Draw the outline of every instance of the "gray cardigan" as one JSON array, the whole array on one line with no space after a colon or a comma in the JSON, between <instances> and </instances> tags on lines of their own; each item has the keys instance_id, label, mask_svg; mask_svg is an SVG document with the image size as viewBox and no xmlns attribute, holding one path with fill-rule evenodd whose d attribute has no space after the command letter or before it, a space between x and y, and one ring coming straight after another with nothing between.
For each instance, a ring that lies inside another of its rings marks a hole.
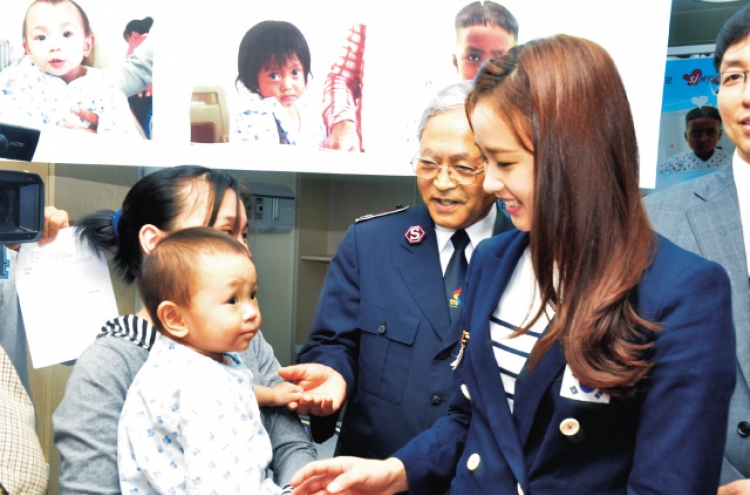
<instances>
[{"instance_id":1,"label":"gray cardigan","mask_svg":"<svg viewBox=\"0 0 750 495\"><path fill-rule=\"evenodd\" d=\"M145 338L132 325L131 329L123 329L119 337L111 333L100 335L78 360L68 383L63 401L53 415L55 445L61 454L60 494L120 494L120 487L117 470L117 426L128 388L150 352L132 341ZM298 469L315 458L315 450L297 416L282 407L261 408L263 423L269 435L273 448L272 468L275 482L281 486L287 483ZM282 381L277 372L280 366L274 356L272 347L264 340L262 333L258 333L242 356L258 385L272 386Z\"/></svg>"}]
</instances>

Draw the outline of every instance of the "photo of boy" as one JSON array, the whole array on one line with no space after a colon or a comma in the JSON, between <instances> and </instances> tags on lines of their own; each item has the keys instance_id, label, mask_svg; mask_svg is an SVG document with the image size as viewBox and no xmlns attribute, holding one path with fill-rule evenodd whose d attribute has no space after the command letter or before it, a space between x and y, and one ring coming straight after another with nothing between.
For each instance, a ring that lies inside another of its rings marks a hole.
<instances>
[{"instance_id":1,"label":"photo of boy","mask_svg":"<svg viewBox=\"0 0 750 495\"><path fill-rule=\"evenodd\" d=\"M516 19L508 9L497 3L490 1L475 1L462 8L457 14L455 19L456 37L456 50L453 55L453 63L461 80L473 80L481 65L487 60L500 57L517 44L519 27Z\"/></svg>"},{"instance_id":2,"label":"photo of boy","mask_svg":"<svg viewBox=\"0 0 750 495\"><path fill-rule=\"evenodd\" d=\"M159 332L146 362L138 373L128 392L118 426L118 468L122 493L255 493L272 494L289 493L289 488L280 488L265 474L272 457L272 446L260 418L259 405L285 405L300 398L301 388L285 381L272 388L254 386L252 373L245 366L237 353L248 348L250 341L259 331L261 319L257 296L258 286L255 268L246 246L224 233L208 227L197 227L177 231L166 237L144 261L138 287L145 305Z\"/></svg>"},{"instance_id":3,"label":"photo of boy","mask_svg":"<svg viewBox=\"0 0 750 495\"><path fill-rule=\"evenodd\" d=\"M714 106L702 106L690 110L685 117L686 129L683 136L691 149L672 156L660 164L658 171L661 174L692 170L715 169L722 166L731 160L731 155L716 147L722 136L722 121L720 113Z\"/></svg>"},{"instance_id":4,"label":"photo of boy","mask_svg":"<svg viewBox=\"0 0 750 495\"><path fill-rule=\"evenodd\" d=\"M35 128L46 126L57 126L97 133L111 133L140 136L137 125L122 91L99 70L85 65L93 50L95 39L88 17L82 8L74 0L35 0L29 7L24 18L22 35L25 57L0 72L0 121Z\"/></svg>"},{"instance_id":5,"label":"photo of boy","mask_svg":"<svg viewBox=\"0 0 750 495\"><path fill-rule=\"evenodd\" d=\"M304 96L311 71L311 58L309 46L304 36L298 28L289 22L266 20L255 25L247 31L239 46L237 88L243 99L244 109L237 115L231 137L232 141L247 143L262 142L318 147L326 140L326 134L320 114L311 111L306 104Z\"/></svg>"},{"instance_id":6,"label":"photo of boy","mask_svg":"<svg viewBox=\"0 0 750 495\"><path fill-rule=\"evenodd\" d=\"M340 56L328 73L324 90L324 106L323 117L329 135L323 147L348 151L364 151L368 138L368 124L363 124L364 103L369 97L364 96L366 86L371 84L364 75L364 67L369 44L381 42L387 33L368 30L366 24L355 24L350 29ZM460 81L473 79L482 63L492 58L499 58L518 43L518 22L511 12L501 4L489 0L469 3L459 10L454 20L456 42L452 60ZM408 141L414 139L415 122L406 122L403 140ZM429 91L424 90L422 97L429 97Z\"/></svg>"}]
</instances>

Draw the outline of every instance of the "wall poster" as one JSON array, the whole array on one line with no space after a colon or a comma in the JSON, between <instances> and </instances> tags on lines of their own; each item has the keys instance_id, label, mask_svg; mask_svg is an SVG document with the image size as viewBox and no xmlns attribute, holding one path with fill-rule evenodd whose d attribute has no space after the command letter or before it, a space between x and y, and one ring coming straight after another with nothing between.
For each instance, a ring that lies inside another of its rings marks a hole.
<instances>
[{"instance_id":1,"label":"wall poster","mask_svg":"<svg viewBox=\"0 0 750 495\"><path fill-rule=\"evenodd\" d=\"M54 9L37 4L26 17L31 0L7 2L0 23L0 122L41 128L41 139L33 160L43 162L159 166L192 163L231 169L394 175L411 175L409 160L417 149L416 124L425 105L434 92L466 75L460 68L464 48L454 26L455 15L469 0L363 0L280 1L242 0L151 1L147 0L77 0L90 28L73 23L81 32L67 38L66 46L51 47L42 30L62 22ZM657 144L670 6L670 0L637 0L623 4L591 0L508 0L501 2L518 20L518 43L562 32L595 40L609 51L621 71L631 104L641 151L643 186L653 182L657 160ZM153 57L152 85L126 98L118 91L133 81L122 75L122 67L139 64L145 53ZM339 112L354 124L347 137L333 143L330 114ZM277 78L260 87L255 84L259 75ZM82 58L93 68L80 71ZM74 20L81 18L76 11L65 13ZM326 97L338 91L345 100ZM281 87L281 76L292 81ZM21 37L25 20L27 39Z\"/></svg>"}]
</instances>

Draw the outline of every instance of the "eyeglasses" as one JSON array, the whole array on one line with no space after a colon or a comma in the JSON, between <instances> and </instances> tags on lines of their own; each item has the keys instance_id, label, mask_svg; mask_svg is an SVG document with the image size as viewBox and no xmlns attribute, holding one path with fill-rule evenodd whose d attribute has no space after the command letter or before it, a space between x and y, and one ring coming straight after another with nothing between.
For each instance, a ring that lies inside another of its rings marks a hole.
<instances>
[{"instance_id":1,"label":"eyeglasses","mask_svg":"<svg viewBox=\"0 0 750 495\"><path fill-rule=\"evenodd\" d=\"M475 183L478 175L483 173L484 169L478 169L467 164L460 164L440 165L431 160L421 157L417 154L410 162L417 177L424 179L432 180L437 177L441 170L446 170L450 180L456 184L463 185L469 185Z\"/></svg>"},{"instance_id":2,"label":"eyeglasses","mask_svg":"<svg viewBox=\"0 0 750 495\"><path fill-rule=\"evenodd\" d=\"M747 80L748 71L727 71L708 78L709 85L713 94L719 94L720 90L725 93L737 91L744 87Z\"/></svg>"}]
</instances>

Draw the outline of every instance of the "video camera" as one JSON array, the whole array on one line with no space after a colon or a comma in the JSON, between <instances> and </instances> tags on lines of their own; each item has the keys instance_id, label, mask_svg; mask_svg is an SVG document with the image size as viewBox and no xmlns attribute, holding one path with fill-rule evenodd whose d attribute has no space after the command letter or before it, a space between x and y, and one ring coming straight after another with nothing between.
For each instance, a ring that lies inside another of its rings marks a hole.
<instances>
[{"instance_id":1,"label":"video camera","mask_svg":"<svg viewBox=\"0 0 750 495\"><path fill-rule=\"evenodd\" d=\"M0 170L0 244L10 244L34 242L41 236L44 224L44 185L40 176L33 173L8 170Z\"/></svg>"},{"instance_id":2,"label":"video camera","mask_svg":"<svg viewBox=\"0 0 750 495\"><path fill-rule=\"evenodd\" d=\"M0 157L12 160L27 161L32 160L38 144L40 136L40 130L1 123L0 124Z\"/></svg>"},{"instance_id":3,"label":"video camera","mask_svg":"<svg viewBox=\"0 0 750 495\"><path fill-rule=\"evenodd\" d=\"M34 242L38 240L42 233L44 224L44 185L42 180L37 174L8 170L0 170L0 244L12 244ZM0 157L13 160L30 161L35 151L40 135L38 130L9 125L0 123Z\"/></svg>"}]
</instances>

